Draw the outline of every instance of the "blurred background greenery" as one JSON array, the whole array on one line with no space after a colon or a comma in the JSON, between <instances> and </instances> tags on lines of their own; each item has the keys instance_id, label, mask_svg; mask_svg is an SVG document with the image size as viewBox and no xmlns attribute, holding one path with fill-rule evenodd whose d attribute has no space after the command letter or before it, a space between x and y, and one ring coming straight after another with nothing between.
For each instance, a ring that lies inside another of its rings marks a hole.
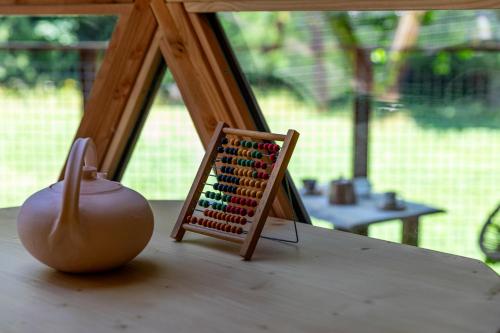
<instances>
[{"instance_id":1,"label":"blurred background greenery","mask_svg":"<svg viewBox=\"0 0 500 333\"><path fill-rule=\"evenodd\" d=\"M302 133L289 169L298 187L304 177L326 182L340 176L352 177L354 99L361 89L372 101L369 145L369 178L376 191L394 190L404 198L445 209L446 213L422 218L421 247L482 259L477 243L479 231L487 216L500 202L500 60L499 11L429 11L425 12L289 12L221 14L219 19L272 131L281 133L292 127ZM19 205L31 193L56 180L83 111L84 98L97 70L116 21L114 17L15 17L0 17L0 184L0 207ZM124 177L123 182L153 199L184 199L194 176L203 150L172 76L167 72ZM370 236L399 242L400 225L395 221L370 227ZM367 90L356 69L361 65L371 70L372 85ZM324 221L314 220L315 224L330 228Z\"/></svg>"}]
</instances>

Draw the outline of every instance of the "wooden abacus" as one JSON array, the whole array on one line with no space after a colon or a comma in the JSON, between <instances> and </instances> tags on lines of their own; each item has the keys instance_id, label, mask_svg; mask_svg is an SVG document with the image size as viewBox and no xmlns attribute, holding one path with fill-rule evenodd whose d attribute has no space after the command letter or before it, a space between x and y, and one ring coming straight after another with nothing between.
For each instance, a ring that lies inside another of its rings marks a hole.
<instances>
[{"instance_id":1,"label":"wooden abacus","mask_svg":"<svg viewBox=\"0 0 500 333\"><path fill-rule=\"evenodd\" d=\"M298 131L290 130L284 135L230 128L221 121L217 126L214 133L171 235L176 241L181 241L186 231L194 232L241 244L240 255L246 260L250 260L261 234L273 201L283 178L289 161L299 136ZM273 141L283 142L281 147ZM208 177L214 177L214 181L210 182Z\"/></svg>"}]
</instances>

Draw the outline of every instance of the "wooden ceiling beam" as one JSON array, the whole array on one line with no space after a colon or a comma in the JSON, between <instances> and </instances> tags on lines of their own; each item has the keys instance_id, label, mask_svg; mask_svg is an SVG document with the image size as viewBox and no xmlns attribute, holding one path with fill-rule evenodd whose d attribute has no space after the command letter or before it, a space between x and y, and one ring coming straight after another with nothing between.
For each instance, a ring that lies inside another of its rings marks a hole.
<instances>
[{"instance_id":1,"label":"wooden ceiling beam","mask_svg":"<svg viewBox=\"0 0 500 333\"><path fill-rule=\"evenodd\" d=\"M37 16L60 15L121 15L129 13L133 6L133 0L113 1L92 1L88 0L84 1L73 1L69 3L65 1L48 0L44 1L28 0L19 1L7 0L0 0L0 15L22 15Z\"/></svg>"},{"instance_id":2,"label":"wooden ceiling beam","mask_svg":"<svg viewBox=\"0 0 500 333\"><path fill-rule=\"evenodd\" d=\"M187 12L196 12L200 13L215 12L265 11L346 11L350 10L357 11L407 10L461 10L484 9L500 9L500 0L395 0L214 0L167 0L170 2L184 2Z\"/></svg>"}]
</instances>

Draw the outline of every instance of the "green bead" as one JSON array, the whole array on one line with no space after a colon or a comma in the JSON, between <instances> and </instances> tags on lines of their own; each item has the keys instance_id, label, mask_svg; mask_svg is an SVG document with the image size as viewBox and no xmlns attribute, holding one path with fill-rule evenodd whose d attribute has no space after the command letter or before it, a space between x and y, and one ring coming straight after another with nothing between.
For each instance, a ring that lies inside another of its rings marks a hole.
<instances>
[{"instance_id":1,"label":"green bead","mask_svg":"<svg viewBox=\"0 0 500 333\"><path fill-rule=\"evenodd\" d=\"M258 149L258 143L257 142L253 142L253 147L254 149Z\"/></svg>"},{"instance_id":2,"label":"green bead","mask_svg":"<svg viewBox=\"0 0 500 333\"><path fill-rule=\"evenodd\" d=\"M246 166L251 167L253 163L253 161L251 160L247 160L246 162Z\"/></svg>"},{"instance_id":3,"label":"green bead","mask_svg":"<svg viewBox=\"0 0 500 333\"><path fill-rule=\"evenodd\" d=\"M204 200L199 200L198 204L201 206L203 206L204 202Z\"/></svg>"},{"instance_id":4,"label":"green bead","mask_svg":"<svg viewBox=\"0 0 500 333\"><path fill-rule=\"evenodd\" d=\"M242 147L246 147L246 141L245 140L241 140L240 143Z\"/></svg>"},{"instance_id":5,"label":"green bead","mask_svg":"<svg viewBox=\"0 0 500 333\"><path fill-rule=\"evenodd\" d=\"M205 193L205 197L207 197L208 198L211 192L210 191L206 191Z\"/></svg>"},{"instance_id":6,"label":"green bead","mask_svg":"<svg viewBox=\"0 0 500 333\"><path fill-rule=\"evenodd\" d=\"M221 194L219 193L218 193L215 195L215 199L218 200L222 199L221 198Z\"/></svg>"},{"instance_id":7,"label":"green bead","mask_svg":"<svg viewBox=\"0 0 500 333\"><path fill-rule=\"evenodd\" d=\"M258 159L262 158L262 153L257 151L256 154L256 158L260 158Z\"/></svg>"},{"instance_id":8,"label":"green bead","mask_svg":"<svg viewBox=\"0 0 500 333\"><path fill-rule=\"evenodd\" d=\"M205 201L204 203L204 207L207 208L210 206L210 202L209 201Z\"/></svg>"},{"instance_id":9,"label":"green bead","mask_svg":"<svg viewBox=\"0 0 500 333\"><path fill-rule=\"evenodd\" d=\"M253 179L254 178L257 178L258 172L256 171L255 170L252 174Z\"/></svg>"},{"instance_id":10,"label":"green bead","mask_svg":"<svg viewBox=\"0 0 500 333\"><path fill-rule=\"evenodd\" d=\"M248 141L246 147L248 148L252 148L253 144L253 143L249 141L249 143Z\"/></svg>"}]
</instances>

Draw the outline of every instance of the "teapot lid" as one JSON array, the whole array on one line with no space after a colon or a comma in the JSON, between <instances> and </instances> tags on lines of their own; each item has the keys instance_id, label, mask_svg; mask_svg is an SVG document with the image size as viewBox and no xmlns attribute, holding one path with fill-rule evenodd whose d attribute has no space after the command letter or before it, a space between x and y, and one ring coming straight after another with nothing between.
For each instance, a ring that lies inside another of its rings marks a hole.
<instances>
[{"instance_id":1,"label":"teapot lid","mask_svg":"<svg viewBox=\"0 0 500 333\"><path fill-rule=\"evenodd\" d=\"M83 166L83 170L82 175L80 186L80 194L96 194L113 191L120 189L123 187L119 182L116 182L105 179L105 174L97 172L96 168L92 166ZM64 179L50 186L50 190L51 189L57 192L62 192L64 185Z\"/></svg>"}]
</instances>

